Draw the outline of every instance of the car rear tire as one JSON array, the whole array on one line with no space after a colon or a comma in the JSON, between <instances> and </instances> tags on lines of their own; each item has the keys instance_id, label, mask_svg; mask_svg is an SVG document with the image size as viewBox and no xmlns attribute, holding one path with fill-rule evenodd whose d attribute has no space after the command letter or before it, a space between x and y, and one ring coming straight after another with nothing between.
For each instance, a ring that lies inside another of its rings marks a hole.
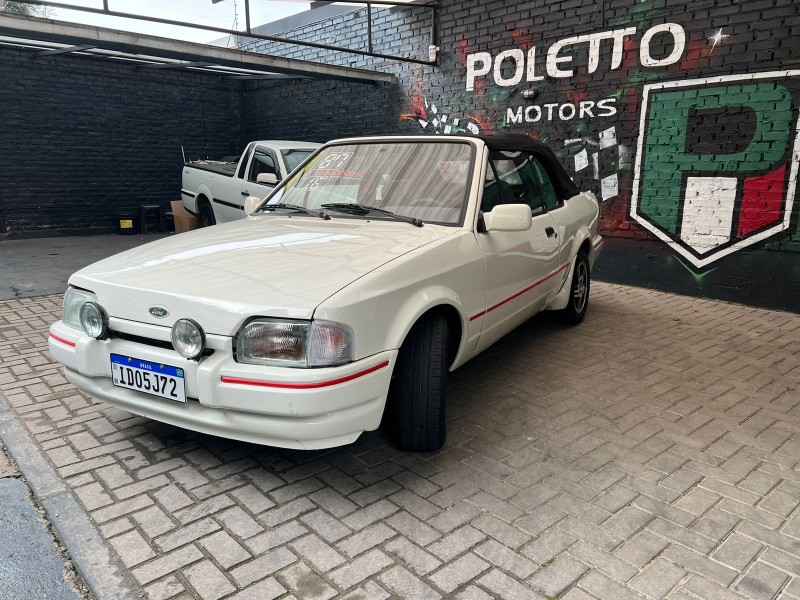
<instances>
[{"instance_id":1,"label":"car rear tire","mask_svg":"<svg viewBox=\"0 0 800 600\"><path fill-rule=\"evenodd\" d=\"M559 312L559 316L563 322L575 325L580 323L584 318L588 306L590 287L590 268L588 258L584 251L580 251L575 261L569 299L567 307Z\"/></svg>"},{"instance_id":2,"label":"car rear tire","mask_svg":"<svg viewBox=\"0 0 800 600\"><path fill-rule=\"evenodd\" d=\"M199 206L198 213L198 221L199 227L206 227L215 225L216 221L213 209L209 203L204 202Z\"/></svg>"},{"instance_id":3,"label":"car rear tire","mask_svg":"<svg viewBox=\"0 0 800 600\"><path fill-rule=\"evenodd\" d=\"M394 373L390 406L391 427L394 431L397 443L404 451L431 452L440 449L444 443L446 434L445 417L445 391L447 379L448 329L446 319L440 314L430 313L425 315L414 325L400 349Z\"/></svg>"}]
</instances>

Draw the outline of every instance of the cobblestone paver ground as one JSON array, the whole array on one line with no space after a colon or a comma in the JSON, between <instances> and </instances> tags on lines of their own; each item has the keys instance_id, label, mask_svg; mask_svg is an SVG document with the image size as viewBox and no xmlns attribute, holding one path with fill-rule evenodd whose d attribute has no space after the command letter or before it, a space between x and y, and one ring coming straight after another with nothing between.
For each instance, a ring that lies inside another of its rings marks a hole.
<instances>
[{"instance_id":1,"label":"cobblestone paver ground","mask_svg":"<svg viewBox=\"0 0 800 600\"><path fill-rule=\"evenodd\" d=\"M144 419L93 401L68 384L46 350L47 328L60 315L59 295L0 303L0 392L110 545L150 598L351 598L554 598L580 599L800 598L800 316L597 283L585 324L571 329L538 317L454 374L448 389L448 442L437 454L409 454L394 449L378 431L352 445L328 451L306 452L268 448L201 435Z\"/></svg>"}]
</instances>

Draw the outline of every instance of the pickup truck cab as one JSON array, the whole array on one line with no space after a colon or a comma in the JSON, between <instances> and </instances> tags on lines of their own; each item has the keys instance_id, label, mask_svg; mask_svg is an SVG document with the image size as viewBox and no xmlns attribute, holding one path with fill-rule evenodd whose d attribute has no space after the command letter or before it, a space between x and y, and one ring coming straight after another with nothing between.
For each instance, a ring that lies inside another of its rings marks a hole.
<instances>
[{"instance_id":1,"label":"pickup truck cab","mask_svg":"<svg viewBox=\"0 0 800 600\"><path fill-rule=\"evenodd\" d=\"M181 195L184 206L189 212L198 216L199 226L203 227L244 218L243 203L248 196L264 197L271 193L277 184L306 159L320 144L310 142L263 140L251 142L238 160L228 161L201 160L186 162L183 169Z\"/></svg>"}]
</instances>

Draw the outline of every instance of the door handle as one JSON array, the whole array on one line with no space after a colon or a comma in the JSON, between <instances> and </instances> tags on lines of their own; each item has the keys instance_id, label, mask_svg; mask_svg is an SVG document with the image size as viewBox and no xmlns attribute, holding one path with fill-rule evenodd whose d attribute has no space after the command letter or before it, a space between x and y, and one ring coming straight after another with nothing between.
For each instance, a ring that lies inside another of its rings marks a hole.
<instances>
[{"instance_id":1,"label":"door handle","mask_svg":"<svg viewBox=\"0 0 800 600\"><path fill-rule=\"evenodd\" d=\"M241 194L242 196L246 197L250 195L249 191L242 191Z\"/></svg>"},{"instance_id":2,"label":"door handle","mask_svg":"<svg viewBox=\"0 0 800 600\"><path fill-rule=\"evenodd\" d=\"M554 228L550 227L545 227L545 232L548 237L558 237L558 235Z\"/></svg>"}]
</instances>

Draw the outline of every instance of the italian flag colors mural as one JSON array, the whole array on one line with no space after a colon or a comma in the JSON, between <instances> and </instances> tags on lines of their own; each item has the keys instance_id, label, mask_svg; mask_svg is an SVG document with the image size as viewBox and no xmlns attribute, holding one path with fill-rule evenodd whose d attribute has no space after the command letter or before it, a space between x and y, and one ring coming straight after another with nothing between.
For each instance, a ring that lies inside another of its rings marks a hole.
<instances>
[{"instance_id":1,"label":"italian flag colors mural","mask_svg":"<svg viewBox=\"0 0 800 600\"><path fill-rule=\"evenodd\" d=\"M797 180L800 151L800 124L797 120L799 71L781 71L657 83L644 86L630 210L630 217L661 239L696 267L701 268L731 253L789 230Z\"/></svg>"}]
</instances>

